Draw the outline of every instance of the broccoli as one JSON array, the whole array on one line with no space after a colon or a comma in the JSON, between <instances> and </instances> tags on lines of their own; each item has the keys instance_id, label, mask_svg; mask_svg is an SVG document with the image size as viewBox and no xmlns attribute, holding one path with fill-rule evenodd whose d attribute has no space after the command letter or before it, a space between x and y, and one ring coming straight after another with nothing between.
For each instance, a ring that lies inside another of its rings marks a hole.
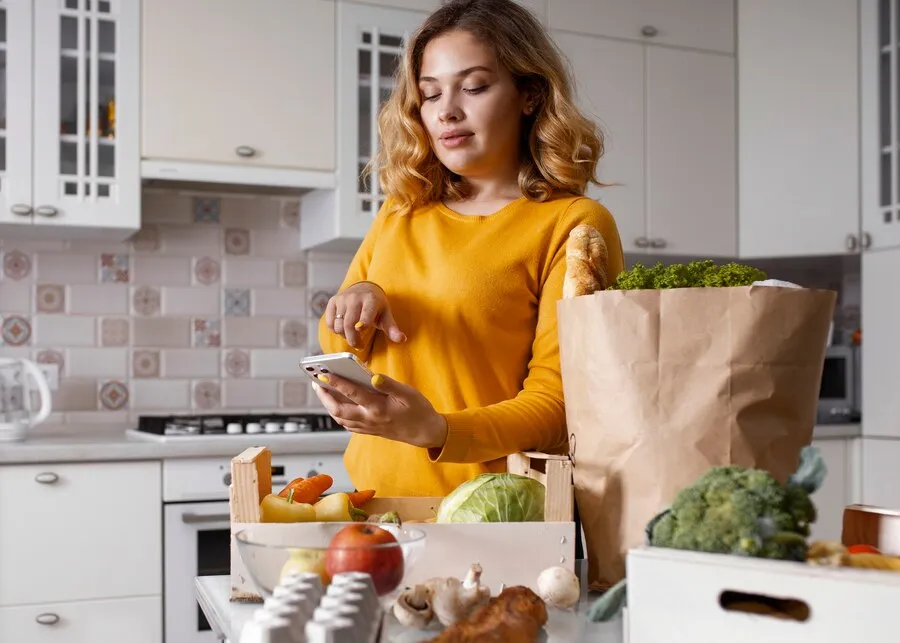
<instances>
[{"instance_id":1,"label":"broccoli","mask_svg":"<svg viewBox=\"0 0 900 643\"><path fill-rule=\"evenodd\" d=\"M753 557L801 561L805 560L810 524L816 520L816 510L807 491L799 486L782 486L766 471L735 466L720 466L711 469L692 485L678 493L669 511L663 514L650 528L650 545L710 553L734 554Z\"/></svg>"},{"instance_id":2,"label":"broccoli","mask_svg":"<svg viewBox=\"0 0 900 643\"><path fill-rule=\"evenodd\" d=\"M676 263L665 265L660 261L650 267L637 263L633 267L618 274L615 280L607 289L611 290L627 290L708 287L723 287L746 286L767 277L763 271L751 266L732 262L717 267L712 260L701 260L687 263Z\"/></svg>"}]
</instances>

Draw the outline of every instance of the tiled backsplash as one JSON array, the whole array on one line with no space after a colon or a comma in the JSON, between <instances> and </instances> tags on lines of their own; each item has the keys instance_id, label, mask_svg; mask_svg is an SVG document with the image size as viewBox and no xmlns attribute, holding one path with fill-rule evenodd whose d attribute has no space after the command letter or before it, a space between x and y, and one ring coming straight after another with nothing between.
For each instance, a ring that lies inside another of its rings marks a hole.
<instances>
[{"instance_id":1,"label":"tiled backsplash","mask_svg":"<svg viewBox=\"0 0 900 643\"><path fill-rule=\"evenodd\" d=\"M0 355L26 357L61 364L59 390L54 393L55 422L133 422L138 414L214 410L257 411L322 409L296 365L301 357L317 350L316 324L326 302L343 277L351 256L303 253L299 250L298 201L270 196L198 195L148 189L144 194L142 230L127 243L102 245L76 241L0 242L2 269L0 276Z\"/></svg>"}]
</instances>

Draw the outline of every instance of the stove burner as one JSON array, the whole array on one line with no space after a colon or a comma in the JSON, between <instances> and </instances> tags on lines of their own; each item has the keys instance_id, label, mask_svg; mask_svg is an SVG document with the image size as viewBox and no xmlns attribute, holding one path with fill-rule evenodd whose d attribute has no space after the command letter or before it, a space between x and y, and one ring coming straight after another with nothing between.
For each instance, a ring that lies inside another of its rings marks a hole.
<instances>
[{"instance_id":1,"label":"stove burner","mask_svg":"<svg viewBox=\"0 0 900 643\"><path fill-rule=\"evenodd\" d=\"M137 430L145 433L169 436L226 435L296 433L339 431L344 431L330 416L321 414L268 414L264 415L246 414L218 414L216 415L152 416L140 416Z\"/></svg>"}]
</instances>

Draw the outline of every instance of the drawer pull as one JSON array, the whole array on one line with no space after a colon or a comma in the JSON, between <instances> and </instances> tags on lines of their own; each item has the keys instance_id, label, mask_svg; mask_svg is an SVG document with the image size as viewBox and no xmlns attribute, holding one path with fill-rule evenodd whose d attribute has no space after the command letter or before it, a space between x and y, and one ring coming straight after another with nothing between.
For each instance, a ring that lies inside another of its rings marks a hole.
<instances>
[{"instance_id":1,"label":"drawer pull","mask_svg":"<svg viewBox=\"0 0 900 643\"><path fill-rule=\"evenodd\" d=\"M217 514L208 514L184 513L182 516L182 521L186 524L195 524L218 523L230 521L231 516L227 513Z\"/></svg>"},{"instance_id":2,"label":"drawer pull","mask_svg":"<svg viewBox=\"0 0 900 643\"><path fill-rule=\"evenodd\" d=\"M247 146L240 146L236 148L236 154L241 157L248 158L255 156L256 151L253 147Z\"/></svg>"},{"instance_id":3,"label":"drawer pull","mask_svg":"<svg viewBox=\"0 0 900 643\"><path fill-rule=\"evenodd\" d=\"M39 206L35 211L39 216L46 217L56 217L59 213L58 209L52 206Z\"/></svg>"},{"instance_id":4,"label":"drawer pull","mask_svg":"<svg viewBox=\"0 0 900 643\"><path fill-rule=\"evenodd\" d=\"M33 210L31 206L26 204L15 204L11 206L11 212L18 216L29 216L32 214Z\"/></svg>"},{"instance_id":5,"label":"drawer pull","mask_svg":"<svg viewBox=\"0 0 900 643\"><path fill-rule=\"evenodd\" d=\"M40 473L35 476L36 482L43 484L53 484L59 481L59 477L57 474L50 472L43 472L45 473Z\"/></svg>"},{"instance_id":6,"label":"drawer pull","mask_svg":"<svg viewBox=\"0 0 900 643\"><path fill-rule=\"evenodd\" d=\"M51 613L43 613L38 615L37 615L35 619L37 623L44 625L56 625L60 620L59 614Z\"/></svg>"}]
</instances>

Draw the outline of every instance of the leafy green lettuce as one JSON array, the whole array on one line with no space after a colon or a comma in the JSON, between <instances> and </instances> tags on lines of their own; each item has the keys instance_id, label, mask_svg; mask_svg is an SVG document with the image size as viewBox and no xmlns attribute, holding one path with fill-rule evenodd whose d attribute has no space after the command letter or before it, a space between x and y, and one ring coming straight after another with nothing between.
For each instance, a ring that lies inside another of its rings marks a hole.
<instances>
[{"instance_id":1,"label":"leafy green lettuce","mask_svg":"<svg viewBox=\"0 0 900 643\"><path fill-rule=\"evenodd\" d=\"M459 486L443 499L437 513L436 523L507 522L532 522L544 520L545 488L540 482L526 476L508 473L487 473L481 474Z\"/></svg>"}]
</instances>

